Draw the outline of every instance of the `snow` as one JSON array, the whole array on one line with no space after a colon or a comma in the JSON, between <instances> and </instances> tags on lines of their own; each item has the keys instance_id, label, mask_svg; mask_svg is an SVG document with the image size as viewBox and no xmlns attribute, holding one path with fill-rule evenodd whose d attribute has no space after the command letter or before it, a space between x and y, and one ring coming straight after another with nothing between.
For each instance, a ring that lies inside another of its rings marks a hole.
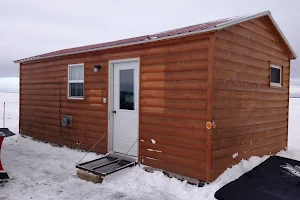
<instances>
[{"instance_id":1,"label":"snow","mask_svg":"<svg viewBox=\"0 0 300 200\"><path fill-rule=\"evenodd\" d=\"M280 166L283 168L289 171L289 173L293 175L294 176L300 177L300 167L298 166L293 166L287 163L286 165Z\"/></svg>"},{"instance_id":2,"label":"snow","mask_svg":"<svg viewBox=\"0 0 300 200\"><path fill-rule=\"evenodd\" d=\"M157 150L156 150L148 148L147 150L150 151L157 152L161 153L163 151Z\"/></svg>"},{"instance_id":3,"label":"snow","mask_svg":"<svg viewBox=\"0 0 300 200\"><path fill-rule=\"evenodd\" d=\"M169 200L214 200L213 195L219 188L232 181L259 164L269 157L267 155L262 158L256 157L252 157L248 160L243 160L238 164L226 170L216 181L201 188L189 184L178 180L174 178L169 178L165 176L160 172L149 173L145 171L138 166L120 171L116 173L106 177L102 184L95 184L78 179L75 175L76 173L75 164L86 154L77 150L73 150L65 147L56 147L16 135L16 136L5 139L3 144L2 159L4 167L12 179L0 189L0 198L5 197L11 200L25 200L29 199L38 200L50 200L67 199L78 200L85 199L94 200L103 199L112 200L116 199L131 200L152 200L156 199ZM300 142L300 136L298 133L297 126L300 116L300 99L290 99L290 112L289 127L290 131L289 140L289 147L287 151L281 151L278 155L298 160L300 160L300 147L296 144ZM7 121L7 125L11 130L18 131L18 122L16 118L18 117L18 104L10 107L7 111L12 119ZM18 101L17 95L5 94L3 99L7 98L7 101ZM88 160L100 157L98 155L91 153L86 156L84 160ZM0 105L0 115L2 113Z\"/></svg>"},{"instance_id":4,"label":"snow","mask_svg":"<svg viewBox=\"0 0 300 200\"><path fill-rule=\"evenodd\" d=\"M290 88L290 97L295 97L299 98L300 96L300 88L297 86L295 86L291 85Z\"/></svg>"},{"instance_id":5,"label":"snow","mask_svg":"<svg viewBox=\"0 0 300 200\"><path fill-rule=\"evenodd\" d=\"M300 120L300 98L290 98L290 102L289 117L289 133L288 144L289 142L288 149L290 150L297 149L299 150L300 137L299 126L296 126L299 124Z\"/></svg>"},{"instance_id":6,"label":"snow","mask_svg":"<svg viewBox=\"0 0 300 200\"><path fill-rule=\"evenodd\" d=\"M237 152L233 154L232 157L232 158L236 158L238 156L238 152Z\"/></svg>"}]
</instances>

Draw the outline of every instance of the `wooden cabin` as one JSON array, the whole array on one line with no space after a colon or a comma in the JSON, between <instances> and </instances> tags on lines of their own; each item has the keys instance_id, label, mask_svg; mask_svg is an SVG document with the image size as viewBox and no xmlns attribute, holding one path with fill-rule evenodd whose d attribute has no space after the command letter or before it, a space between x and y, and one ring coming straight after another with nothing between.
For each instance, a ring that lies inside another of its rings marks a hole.
<instances>
[{"instance_id":1,"label":"wooden cabin","mask_svg":"<svg viewBox=\"0 0 300 200\"><path fill-rule=\"evenodd\" d=\"M164 170L187 179L210 182L214 180L227 168L249 157L273 154L286 148L288 135L288 118L290 74L290 60L297 56L268 11L252 15L230 18L154 34L111 42L57 51L14 61L20 64L20 132L35 139L79 149L89 150L102 136L103 138L92 151L103 154L110 152L129 155L143 165Z\"/></svg>"}]
</instances>

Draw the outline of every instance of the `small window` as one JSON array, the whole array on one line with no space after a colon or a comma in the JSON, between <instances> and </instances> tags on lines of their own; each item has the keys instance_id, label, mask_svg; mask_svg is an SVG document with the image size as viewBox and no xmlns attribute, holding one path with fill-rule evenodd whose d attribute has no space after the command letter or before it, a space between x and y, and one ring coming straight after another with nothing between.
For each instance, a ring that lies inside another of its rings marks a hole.
<instances>
[{"instance_id":1,"label":"small window","mask_svg":"<svg viewBox=\"0 0 300 200\"><path fill-rule=\"evenodd\" d=\"M84 97L84 64L73 64L68 66L68 98L71 99L83 99Z\"/></svg>"},{"instance_id":2,"label":"small window","mask_svg":"<svg viewBox=\"0 0 300 200\"><path fill-rule=\"evenodd\" d=\"M126 69L124 70L120 70L120 109L127 110L134 110L134 70L132 69Z\"/></svg>"},{"instance_id":3,"label":"small window","mask_svg":"<svg viewBox=\"0 0 300 200\"><path fill-rule=\"evenodd\" d=\"M280 66L276 66L278 65L271 64L270 79L270 85L273 86L282 87L282 67Z\"/></svg>"}]
</instances>

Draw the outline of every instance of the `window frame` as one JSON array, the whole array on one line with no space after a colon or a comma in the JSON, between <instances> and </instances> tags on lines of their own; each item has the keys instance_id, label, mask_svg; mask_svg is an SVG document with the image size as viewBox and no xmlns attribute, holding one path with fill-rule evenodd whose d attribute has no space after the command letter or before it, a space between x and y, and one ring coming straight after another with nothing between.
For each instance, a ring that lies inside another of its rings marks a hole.
<instances>
[{"instance_id":1,"label":"window frame","mask_svg":"<svg viewBox=\"0 0 300 200\"><path fill-rule=\"evenodd\" d=\"M67 95L68 99L83 100L84 98L84 70L85 72L84 67L84 63L78 63L76 64L69 64L68 67L68 79L67 84L68 84L67 88L68 86L68 91ZM75 66L82 66L83 72L82 71L83 75L83 80L70 80L70 69ZM83 96L70 96L70 83L83 83Z\"/></svg>"},{"instance_id":2,"label":"window frame","mask_svg":"<svg viewBox=\"0 0 300 200\"><path fill-rule=\"evenodd\" d=\"M270 86L275 87L282 87L282 70L283 70L282 66L271 63L270 66ZM272 72L272 68L275 68L280 70L280 83L277 83L271 82L272 75L271 70Z\"/></svg>"}]
</instances>

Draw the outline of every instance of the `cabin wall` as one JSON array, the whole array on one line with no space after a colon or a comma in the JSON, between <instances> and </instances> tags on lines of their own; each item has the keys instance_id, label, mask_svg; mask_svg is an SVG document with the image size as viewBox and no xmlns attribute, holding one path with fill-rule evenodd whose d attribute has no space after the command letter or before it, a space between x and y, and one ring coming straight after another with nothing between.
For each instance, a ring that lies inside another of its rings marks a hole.
<instances>
[{"instance_id":1,"label":"cabin wall","mask_svg":"<svg viewBox=\"0 0 300 200\"><path fill-rule=\"evenodd\" d=\"M275 153L287 147L288 117L289 88L290 60L281 44L278 42L277 37L268 26L268 22L264 19L256 19L251 21L232 26L215 33L215 38L213 80L213 107L212 116L217 126L213 131L212 136L212 180L216 179L225 169L237 163L242 159L247 159L252 156L261 156ZM282 76L283 84L282 88L270 86L270 62L284 67ZM232 155L238 153L236 157Z\"/></svg>"},{"instance_id":2,"label":"cabin wall","mask_svg":"<svg viewBox=\"0 0 300 200\"><path fill-rule=\"evenodd\" d=\"M71 58L27 64L21 64L20 69L20 126L22 134L27 135L39 140L60 145L65 145L72 148L77 148L86 150L90 149L101 136L107 132L107 105L102 103L102 98L107 96L107 63L96 56L85 56L83 57ZM68 64L79 63L85 63L85 67L84 100L72 100L67 98L67 90ZM107 149L107 137L104 137L102 141L97 145L93 151L100 153L105 153ZM66 115L71 115L73 118L72 128L67 128L60 125L61 119ZM99 64L99 61L103 66L101 73L93 73L93 64Z\"/></svg>"},{"instance_id":3,"label":"cabin wall","mask_svg":"<svg viewBox=\"0 0 300 200\"><path fill-rule=\"evenodd\" d=\"M205 125L207 114L207 88L209 41L208 36L201 36L202 39L195 41L191 41L189 48L193 47L194 51L185 51L181 47L179 53L170 53L158 55L143 55L141 61L141 82L140 105L140 138L144 141L140 143L140 160L142 164L149 165L158 168L163 169L200 180L205 180L206 176L205 172L206 168L206 150L207 146L206 141L207 137ZM158 141L154 144L150 142L152 138Z\"/></svg>"},{"instance_id":4,"label":"cabin wall","mask_svg":"<svg viewBox=\"0 0 300 200\"><path fill-rule=\"evenodd\" d=\"M20 126L22 134L30 136L36 139L53 143L86 150L92 147L102 135L108 132L108 105L102 103L102 98L108 98L108 64L109 60L140 57L140 77L139 154L139 160L142 164L194 178L200 180L206 180L207 132L205 125L207 114L207 85L208 69L209 35L198 35L163 41L103 51L96 53L89 53L73 56L69 56L37 62L21 64L20 69ZM67 95L67 73L68 65L77 63L85 63L84 100L68 100ZM66 115L73 116L73 128L60 127L60 119ZM107 134L93 151L100 153L107 153ZM102 64L102 68L98 73L93 72L93 65ZM151 143L151 139L156 140L155 144Z\"/></svg>"}]
</instances>

